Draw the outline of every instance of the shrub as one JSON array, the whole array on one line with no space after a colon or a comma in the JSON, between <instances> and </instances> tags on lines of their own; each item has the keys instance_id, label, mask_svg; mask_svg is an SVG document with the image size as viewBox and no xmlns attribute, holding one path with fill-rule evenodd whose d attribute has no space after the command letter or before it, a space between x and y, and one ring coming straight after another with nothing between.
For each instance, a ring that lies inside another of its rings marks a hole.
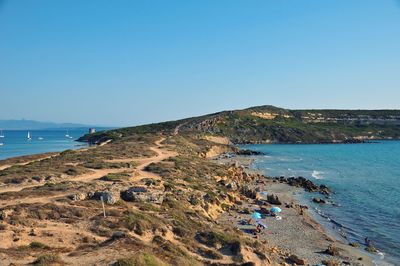
<instances>
[{"instance_id":1,"label":"shrub","mask_svg":"<svg viewBox=\"0 0 400 266\"><path fill-rule=\"evenodd\" d=\"M167 266L168 264L162 261L158 258L151 254L146 253L142 253L135 256L134 257L118 259L114 266Z\"/></svg>"},{"instance_id":2,"label":"shrub","mask_svg":"<svg viewBox=\"0 0 400 266\"><path fill-rule=\"evenodd\" d=\"M173 227L173 230L172 230L174 234L180 237L186 237L190 236L191 232L190 231L186 229L181 226L177 226Z\"/></svg>"},{"instance_id":3,"label":"shrub","mask_svg":"<svg viewBox=\"0 0 400 266\"><path fill-rule=\"evenodd\" d=\"M100 180L104 181L115 182L120 182L126 180L128 180L130 177L130 173L124 172L120 173L110 173L100 178Z\"/></svg>"},{"instance_id":4,"label":"shrub","mask_svg":"<svg viewBox=\"0 0 400 266\"><path fill-rule=\"evenodd\" d=\"M230 245L233 250L232 251L236 252L240 247L240 242L238 238L232 234L231 234L224 232L208 231L204 231L206 232L201 232L197 234L197 240L201 243L205 244L212 247L218 248L222 246Z\"/></svg>"},{"instance_id":5,"label":"shrub","mask_svg":"<svg viewBox=\"0 0 400 266\"><path fill-rule=\"evenodd\" d=\"M29 245L30 248L35 249L47 249L48 247L48 246L40 242L31 242Z\"/></svg>"},{"instance_id":6,"label":"shrub","mask_svg":"<svg viewBox=\"0 0 400 266\"><path fill-rule=\"evenodd\" d=\"M146 231L150 230L154 232L158 229L161 228L161 224L159 220L155 219L152 218L154 217L149 216L144 213L132 212L131 212L126 216L125 221L125 227L139 235L143 235L145 231Z\"/></svg>"},{"instance_id":7,"label":"shrub","mask_svg":"<svg viewBox=\"0 0 400 266\"><path fill-rule=\"evenodd\" d=\"M34 265L43 266L52 265L56 263L62 263L60 256L57 254L53 254L47 253L49 254L44 254L40 255L37 258L32 264Z\"/></svg>"},{"instance_id":8,"label":"shrub","mask_svg":"<svg viewBox=\"0 0 400 266\"><path fill-rule=\"evenodd\" d=\"M65 174L70 175L77 175L78 173L78 171L77 170L73 168L70 168L66 170L65 173Z\"/></svg>"},{"instance_id":9,"label":"shrub","mask_svg":"<svg viewBox=\"0 0 400 266\"><path fill-rule=\"evenodd\" d=\"M360 247L360 244L357 242L352 242L350 243L349 244L349 245L356 248Z\"/></svg>"},{"instance_id":10,"label":"shrub","mask_svg":"<svg viewBox=\"0 0 400 266\"><path fill-rule=\"evenodd\" d=\"M215 251L210 249L211 250L207 249L199 249L198 251L203 257L216 260L218 259L222 259L224 257L221 254Z\"/></svg>"},{"instance_id":11,"label":"shrub","mask_svg":"<svg viewBox=\"0 0 400 266\"><path fill-rule=\"evenodd\" d=\"M372 253L377 253L377 249L376 248L372 246L369 246L365 248L366 251Z\"/></svg>"}]
</instances>

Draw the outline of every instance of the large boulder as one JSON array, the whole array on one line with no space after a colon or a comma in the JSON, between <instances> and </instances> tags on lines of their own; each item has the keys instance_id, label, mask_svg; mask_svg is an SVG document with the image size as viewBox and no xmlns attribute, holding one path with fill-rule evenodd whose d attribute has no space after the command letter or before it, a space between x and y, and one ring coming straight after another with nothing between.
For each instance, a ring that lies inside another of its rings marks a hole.
<instances>
[{"instance_id":1,"label":"large boulder","mask_svg":"<svg viewBox=\"0 0 400 266\"><path fill-rule=\"evenodd\" d=\"M115 204L120 198L119 193L115 191L96 191L91 198L91 199L98 200L102 200L107 204Z\"/></svg>"},{"instance_id":2,"label":"large boulder","mask_svg":"<svg viewBox=\"0 0 400 266\"><path fill-rule=\"evenodd\" d=\"M164 195L163 197L163 192L156 191L152 192L150 191L145 187L131 187L125 191L121 191L120 196L123 200L131 202L148 202L161 204L163 201Z\"/></svg>"},{"instance_id":3,"label":"large boulder","mask_svg":"<svg viewBox=\"0 0 400 266\"><path fill-rule=\"evenodd\" d=\"M315 197L314 199L313 197L313 202L320 204L324 204L327 202L325 200L317 197Z\"/></svg>"},{"instance_id":4,"label":"large boulder","mask_svg":"<svg viewBox=\"0 0 400 266\"><path fill-rule=\"evenodd\" d=\"M306 261L303 259L302 259L295 255L290 255L288 259L292 262L296 264L297 265L306 265Z\"/></svg>"},{"instance_id":5,"label":"large boulder","mask_svg":"<svg viewBox=\"0 0 400 266\"><path fill-rule=\"evenodd\" d=\"M73 201L81 201L86 199L87 198L87 194L85 193L75 193L77 194L72 194L67 197Z\"/></svg>"},{"instance_id":6,"label":"large boulder","mask_svg":"<svg viewBox=\"0 0 400 266\"><path fill-rule=\"evenodd\" d=\"M269 203L273 205L282 205L282 203L279 199L278 196L271 194L270 193L267 197L268 204Z\"/></svg>"},{"instance_id":7,"label":"large boulder","mask_svg":"<svg viewBox=\"0 0 400 266\"><path fill-rule=\"evenodd\" d=\"M241 190L241 194L247 197L247 198L254 199L260 198L260 196L258 192L257 193L256 189L251 188L247 186L243 186Z\"/></svg>"}]
</instances>

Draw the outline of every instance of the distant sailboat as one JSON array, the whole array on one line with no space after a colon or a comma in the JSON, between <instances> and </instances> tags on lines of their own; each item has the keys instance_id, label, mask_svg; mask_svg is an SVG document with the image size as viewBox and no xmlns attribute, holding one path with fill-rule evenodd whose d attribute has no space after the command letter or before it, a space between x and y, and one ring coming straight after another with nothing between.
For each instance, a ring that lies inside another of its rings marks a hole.
<instances>
[{"instance_id":1,"label":"distant sailboat","mask_svg":"<svg viewBox=\"0 0 400 266\"><path fill-rule=\"evenodd\" d=\"M0 130L0 138L4 138L4 135L2 130Z\"/></svg>"},{"instance_id":2,"label":"distant sailboat","mask_svg":"<svg viewBox=\"0 0 400 266\"><path fill-rule=\"evenodd\" d=\"M30 140L32 139L31 134L28 130L27 139Z\"/></svg>"},{"instance_id":3,"label":"distant sailboat","mask_svg":"<svg viewBox=\"0 0 400 266\"><path fill-rule=\"evenodd\" d=\"M67 129L65 137L71 139L74 137L70 136L68 131Z\"/></svg>"}]
</instances>

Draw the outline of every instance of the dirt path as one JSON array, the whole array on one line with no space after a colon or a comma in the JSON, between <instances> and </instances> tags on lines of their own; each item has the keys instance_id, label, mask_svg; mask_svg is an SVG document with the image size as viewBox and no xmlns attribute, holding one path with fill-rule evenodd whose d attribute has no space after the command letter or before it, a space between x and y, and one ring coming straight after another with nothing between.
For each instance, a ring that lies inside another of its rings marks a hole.
<instances>
[{"instance_id":1,"label":"dirt path","mask_svg":"<svg viewBox=\"0 0 400 266\"><path fill-rule=\"evenodd\" d=\"M141 177L147 177L157 179L161 179L161 177L153 173L144 170L148 165L152 163L156 163L162 161L171 157L177 156L176 152L164 150L161 143L165 140L165 137L155 142L155 146L149 148L153 151L158 155L152 157L146 158L132 158L120 160L112 160L112 162L133 162L140 163L135 168L137 174L136 178ZM79 182L91 182L104 176L111 173L117 173L133 169L124 168L120 169L105 169L95 170L92 172L75 177L62 179L60 182L70 181ZM12 204L28 203L47 203L56 198L65 196L70 193L65 193L49 197L37 197L20 199L16 201L13 201ZM11 186L0 187L0 193L14 192L18 192L24 189L42 186L44 184L33 185ZM11 203L7 202L0 202L0 207L4 207L10 205Z\"/></svg>"},{"instance_id":2,"label":"dirt path","mask_svg":"<svg viewBox=\"0 0 400 266\"><path fill-rule=\"evenodd\" d=\"M174 130L173 135L178 135L179 133L180 128L189 122L184 122L186 123L182 123L177 126Z\"/></svg>"},{"instance_id":3,"label":"dirt path","mask_svg":"<svg viewBox=\"0 0 400 266\"><path fill-rule=\"evenodd\" d=\"M157 163L172 157L174 157L178 155L179 154L175 152L162 149L162 145L161 143L166 139L164 138L161 139L155 142L156 146L155 146L149 148L157 154L157 155L152 157L146 158L138 158L120 159L110 160L107 162L135 162L140 164L135 167L140 178L141 177L148 177L156 179L161 179L161 177L153 173L145 171L145 168L152 163Z\"/></svg>"},{"instance_id":4,"label":"dirt path","mask_svg":"<svg viewBox=\"0 0 400 266\"><path fill-rule=\"evenodd\" d=\"M58 154L54 154L56 155L52 155L36 159L27 161L22 163L8 164L0 166L0 171L3 170L4 170L12 166L20 166L29 164L35 162L40 161L54 157L60 155Z\"/></svg>"}]
</instances>

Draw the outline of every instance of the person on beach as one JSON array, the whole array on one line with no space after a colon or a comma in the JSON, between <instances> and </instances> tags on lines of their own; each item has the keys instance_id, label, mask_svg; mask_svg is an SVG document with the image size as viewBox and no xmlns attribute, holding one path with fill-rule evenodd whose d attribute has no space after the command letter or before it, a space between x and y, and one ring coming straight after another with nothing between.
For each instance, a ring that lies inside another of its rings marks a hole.
<instances>
[{"instance_id":1,"label":"person on beach","mask_svg":"<svg viewBox=\"0 0 400 266\"><path fill-rule=\"evenodd\" d=\"M368 247L372 247L373 245L372 246L372 242L367 236L365 239L365 245Z\"/></svg>"}]
</instances>

